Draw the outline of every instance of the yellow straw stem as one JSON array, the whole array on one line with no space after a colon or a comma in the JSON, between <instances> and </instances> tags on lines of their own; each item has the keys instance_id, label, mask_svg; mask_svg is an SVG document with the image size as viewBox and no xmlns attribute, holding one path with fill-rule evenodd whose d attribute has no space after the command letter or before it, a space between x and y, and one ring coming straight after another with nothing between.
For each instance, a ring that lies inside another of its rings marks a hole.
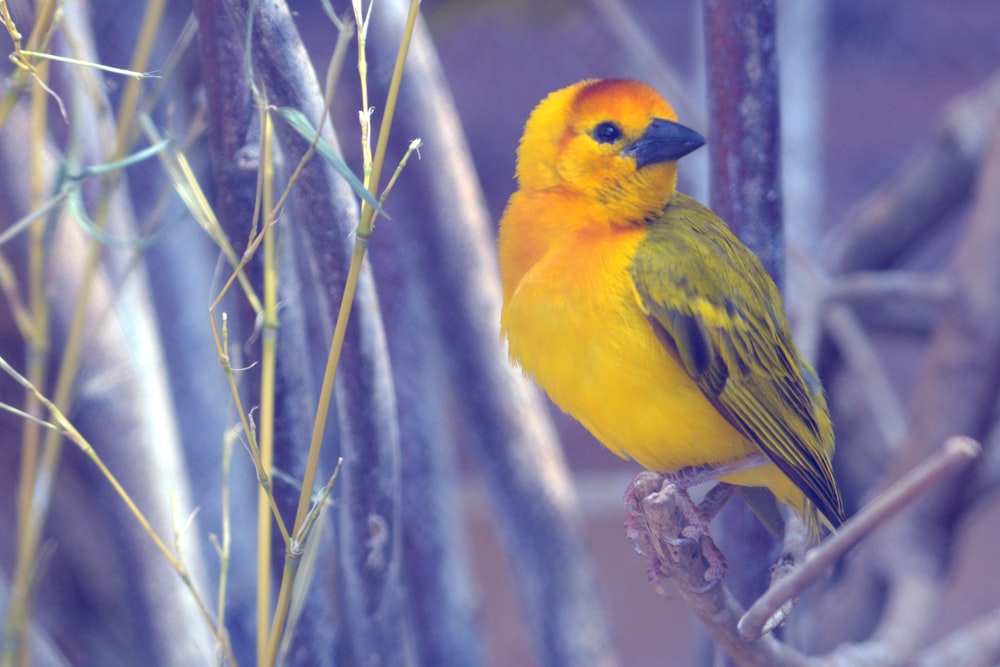
<instances>
[{"instance_id":1,"label":"yellow straw stem","mask_svg":"<svg viewBox=\"0 0 1000 667\"><path fill-rule=\"evenodd\" d=\"M264 265L264 306L262 326L262 344L260 398L260 415L258 439L262 469L270 480L273 467L273 452L276 351L278 316L277 298L278 274L275 237L276 231L270 219L264 221L263 239ZM265 654L271 607L271 553L272 519L269 500L272 493L258 487L257 600L257 659L260 664ZM274 170L272 154L273 126L270 114L265 112L263 116L261 167L263 180L263 199L261 209L269 217L273 209L274 187Z\"/></svg>"},{"instance_id":2,"label":"yellow straw stem","mask_svg":"<svg viewBox=\"0 0 1000 667\"><path fill-rule=\"evenodd\" d=\"M411 0L410 6L388 93L385 107L380 126L370 181L368 185L369 192L377 196L381 173L384 162L390 131L396 108L403 70L414 28L419 12L420 0ZM358 236L367 236L371 234L375 211L370 206L363 202L358 232Z\"/></svg>"},{"instance_id":3,"label":"yellow straw stem","mask_svg":"<svg viewBox=\"0 0 1000 667\"><path fill-rule=\"evenodd\" d=\"M362 210L355 238L351 261L328 358L320 394L301 493L291 534L297 537L308 515L312 490L315 484L324 434L337 370L358 280L371 232L375 210L362 201ZM368 191L376 197L380 172L384 159L401 82L403 69L419 10L420 0L411 0L410 7L387 96L386 105L381 124ZM268 642L266 665L274 665L287 618L297 566L296 555L289 550Z\"/></svg>"}]
</instances>

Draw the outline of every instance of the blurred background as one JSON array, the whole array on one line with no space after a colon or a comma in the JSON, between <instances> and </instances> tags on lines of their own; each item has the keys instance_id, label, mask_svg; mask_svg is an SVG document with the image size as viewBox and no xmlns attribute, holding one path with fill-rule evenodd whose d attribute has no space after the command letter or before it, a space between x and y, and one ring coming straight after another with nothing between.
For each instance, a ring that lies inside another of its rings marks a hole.
<instances>
[{"instance_id":1,"label":"blurred background","mask_svg":"<svg viewBox=\"0 0 1000 667\"><path fill-rule=\"evenodd\" d=\"M892 178L902 163L933 136L950 102L996 75L1000 66L1000 8L987 0L973 0L946 6L932 0L893 2L779 0L778 4L784 150L800 152L785 158L786 216L816 215L809 223L824 231L840 223L863 198ZM536 3L425 3L425 11L467 135L493 221L498 219L512 189L513 151L531 107L548 92L583 78L629 77L652 81L668 66L680 91L659 88L677 106L680 121L705 132L704 45L700 2L639 1L620 4L654 46L660 62L649 61L609 18L604 2ZM555 409L553 413L585 514L587 540L593 551L615 642L624 665L691 665L703 634L680 600L658 598L648 585L642 561L622 538L621 495L638 466L611 455L575 422ZM938 638L997 605L1000 587L975 563L1000 545L990 527L998 525L1000 511L995 507L968 530L940 618L950 619L933 630ZM488 599L500 604L483 607L484 619L499 637L490 650L498 665L532 665L523 629L509 620L518 616L495 544L475 549ZM953 245L961 214L935 232L936 238L903 262L927 270L940 265ZM707 163L692 156L681 164L681 188L707 201ZM918 365L910 353L892 364L905 394ZM474 535L489 527L473 504ZM789 262L789 289L793 289L798 266ZM886 346L909 349L905 341L891 340ZM786 217L792 239L797 219Z\"/></svg>"},{"instance_id":2,"label":"blurred background","mask_svg":"<svg viewBox=\"0 0 1000 667\"><path fill-rule=\"evenodd\" d=\"M546 588L512 553L519 543L510 519L496 519L504 486L489 466L491 444L461 414L483 384L463 384L464 360L449 359L463 323L441 314L455 302L403 289L414 264L451 260L422 245L425 223L458 227L481 202L494 226L513 187L515 152L525 118L544 94L586 77L629 77L650 81L677 107L679 121L707 134L705 44L700 1L424 1L421 11L442 74L444 90L420 81L404 96L387 163L394 165L417 130L425 145L420 159L411 159L368 247L403 421L386 488L405 487L393 510L407 521L407 402L424 400L441 434L447 512L438 516L456 549L453 570L472 662L500 667L575 664L543 646L550 636L538 630L538 602L525 588ZM999 127L1000 8L994 0L871 2L862 0L779 0L778 49L782 99L784 197L789 242L787 289L796 326L814 317L820 301L815 275L905 270L932 277L952 267L978 197L975 182L993 127ZM134 438L123 436L115 419L133 386L107 370L105 359L125 348L102 334L98 347L87 347L73 414L130 489L150 494L155 524L166 535L194 507L201 508L189 545L194 576L212 593L220 571L207 534L218 532L222 434L236 422L205 314L226 276L216 248L177 201L162 205L165 176L153 167L129 167L130 191L121 195L136 221L171 220L171 225L148 250L137 299L151 310L149 333L165 350L152 355L129 347L133 383L160 383L176 407L161 411L154 391ZM177 588L89 460L67 446L38 564L36 665L216 664L210 639ZM554 549L548 565L591 574L599 612L565 635L593 633L601 659L577 664L712 665L711 641L680 598L658 596L624 536L622 494L639 467L610 454L577 424L546 403L560 440L575 496L565 510L561 481L548 501L585 550ZM1000 545L996 474L968 484L984 491L939 518L949 546L930 577L941 584L934 623L920 638L928 646L998 607L1000 581L991 570ZM930 431L889 424L867 413L880 410L846 354L826 337L814 345L842 437L836 466L852 510L887 480L899 476L908 457L898 455ZM923 155L945 136L975 155L955 202L877 264L848 261L874 199L906 182ZM207 137L219 94L208 81L208 47L195 38L163 84L169 89L153 111L158 125L179 137L191 130L187 153L213 206L246 195L223 175L246 168L251 202L258 154L232 154L221 164ZM79 93L68 74L56 74L53 89L63 93L70 121L49 101L49 147L28 144L26 97L0 132L5 170L1 235L31 210L22 180L29 152L51 153L54 165L108 162L106 134L94 131L91 141L78 144ZM349 591L353 580L332 565L315 583L323 600L310 607L287 664L377 664L363 659L369 625L352 636ZM233 450L234 558L227 627L241 663L253 664L255 471L240 445ZM869 597L840 596L831 582L811 624L788 632L789 641L820 651L866 637L882 613L886 579L861 577ZM903 417L926 381L926 355L935 325L932 317L874 326L869 333ZM22 462L23 419L0 415L0 608L7 607L19 534L14 509ZM68 2L103 63L126 67L140 23L142 3ZM305 446L331 318L305 313L297 324L290 304L281 332L297 331L305 370L299 385L289 378L285 394L302 393L299 428L287 427L287 440ZM31 350L16 324L11 294L23 294L29 265L24 231L3 238L0 254L16 278L0 306L0 355L23 372ZM53 301L54 350L66 339L80 250L94 235L78 234L53 251L47 295ZM346 164L360 174L357 77L352 43L331 113ZM403 3L374 4L370 48L373 104L380 113ZM289 0L288 7L321 82L337 35L320 2ZM326 269L314 239L289 241L281 251L298 253L282 283L302 281L291 299L323 301ZM398 588L409 624L400 627L401 644L421 646L421 626L443 608L423 609L414 574L386 573L379 595ZM171 3L157 35L152 71L166 68L171 46L182 35L193 3ZM987 442L995 419L997 373L979 395L952 398L956 404L982 406L969 420ZM234 336L249 370L255 364L255 315L231 301ZM448 190L441 154L460 154L467 145L472 171L450 201L427 182ZM681 188L707 203L707 151L681 162ZM449 369L440 385L400 377L416 357ZM328 517L320 553L349 557L340 532L349 519ZM416 118L420 85L450 111L435 126L433 112ZM99 96L120 102L123 79L102 73ZM8 3L27 35L37 8L26 1ZM338 438L353 432L334 417L326 471L331 469ZM22 406L22 389L0 380L0 401ZM497 394L515 422L523 393ZM105 256L109 283L124 273L129 262ZM304 462L304 450L278 461L294 477ZM408 349L411 336L440 338L430 351ZM101 312L129 312L110 290ZM272 564L276 591L282 560L277 540ZM379 664L441 664L396 656ZM176 294L170 287L188 273L194 286ZM294 207L286 215L294 225L313 209ZM129 324L116 324L123 339L137 340ZM279 489L279 505L288 510L295 499ZM225 227L231 238L248 238L245 228ZM247 131L236 142L255 146L256 133ZM138 235L139 223L113 230ZM807 628L833 629L818 640ZM1000 319L979 323L1000 332ZM96 128L108 108L93 111ZM227 64L235 72L243 66L236 58Z\"/></svg>"}]
</instances>

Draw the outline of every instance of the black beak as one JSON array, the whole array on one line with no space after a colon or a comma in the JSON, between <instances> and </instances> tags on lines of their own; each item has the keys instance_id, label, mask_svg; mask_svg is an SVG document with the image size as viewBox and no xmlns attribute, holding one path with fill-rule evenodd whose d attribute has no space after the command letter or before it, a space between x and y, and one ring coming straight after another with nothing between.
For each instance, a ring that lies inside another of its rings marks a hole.
<instances>
[{"instance_id":1,"label":"black beak","mask_svg":"<svg viewBox=\"0 0 1000 667\"><path fill-rule=\"evenodd\" d=\"M623 149L622 154L635 159L637 169L660 162L677 160L705 144L705 138L697 132L685 126L669 120L654 118L639 139Z\"/></svg>"}]
</instances>

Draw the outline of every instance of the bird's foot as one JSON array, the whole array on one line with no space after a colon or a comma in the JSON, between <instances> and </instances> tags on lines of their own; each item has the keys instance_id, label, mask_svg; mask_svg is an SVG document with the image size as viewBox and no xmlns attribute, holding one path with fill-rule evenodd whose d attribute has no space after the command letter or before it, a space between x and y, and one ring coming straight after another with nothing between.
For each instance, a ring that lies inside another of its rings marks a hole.
<instances>
[{"instance_id":1,"label":"bird's foot","mask_svg":"<svg viewBox=\"0 0 1000 667\"><path fill-rule=\"evenodd\" d=\"M712 539L708 530L708 522L731 491L711 491L706 498L709 506L704 509L693 502L684 486L676 484L670 477L650 472L645 472L638 475L625 492L627 515L625 524L627 537L636 551L648 558L649 576L656 590L663 594L662 581L683 562L700 554L705 568L703 578L710 587L720 581L727 570L725 558Z\"/></svg>"},{"instance_id":2,"label":"bird's foot","mask_svg":"<svg viewBox=\"0 0 1000 667\"><path fill-rule=\"evenodd\" d=\"M663 585L663 579L670 575L661 574L661 565L659 549L655 548L655 542L646 518L642 503L645 499L658 492L663 483L663 474L647 471L638 475L627 487L624 496L626 508L625 529L626 537L636 553L647 558L647 578L659 595L667 595Z\"/></svg>"},{"instance_id":3,"label":"bird's foot","mask_svg":"<svg viewBox=\"0 0 1000 667\"><path fill-rule=\"evenodd\" d=\"M689 485L693 483L697 484L703 481L702 473L717 473L719 469L708 467L702 468L685 468L666 475L667 482L676 485L678 492L678 498L687 524L682 531L683 537L699 541L702 552L709 566L705 574L706 580L721 579L728 569L725 557L709 534L709 524L735 492L735 486L721 482L712 487L705 495L701 503L697 504L692 500L688 491Z\"/></svg>"},{"instance_id":4,"label":"bird's foot","mask_svg":"<svg viewBox=\"0 0 1000 667\"><path fill-rule=\"evenodd\" d=\"M793 608L798 602L798 598L792 598L779 607L767 621L761 630L761 635L765 635L782 626L790 616ZM794 554L785 552L771 568L771 586L792 572L799 564L799 558Z\"/></svg>"},{"instance_id":5,"label":"bird's foot","mask_svg":"<svg viewBox=\"0 0 1000 667\"><path fill-rule=\"evenodd\" d=\"M708 526L725 504L735 492L735 486L721 482L712 487L705 495L701 503L697 504L692 500L685 484L676 480L671 474L666 474L666 483L672 484L677 488L682 511L688 524L684 529L684 536L696 539L708 534Z\"/></svg>"},{"instance_id":6,"label":"bird's foot","mask_svg":"<svg viewBox=\"0 0 1000 667\"><path fill-rule=\"evenodd\" d=\"M678 500L687 525L681 531L682 537L697 541L708 564L704 577L708 581L721 580L728 569L724 555L712 538L709 532L709 524L724 504L733 493L733 486L718 484L710 490L701 504L695 504L685 487L676 485ZM668 474L667 483L672 483Z\"/></svg>"}]
</instances>

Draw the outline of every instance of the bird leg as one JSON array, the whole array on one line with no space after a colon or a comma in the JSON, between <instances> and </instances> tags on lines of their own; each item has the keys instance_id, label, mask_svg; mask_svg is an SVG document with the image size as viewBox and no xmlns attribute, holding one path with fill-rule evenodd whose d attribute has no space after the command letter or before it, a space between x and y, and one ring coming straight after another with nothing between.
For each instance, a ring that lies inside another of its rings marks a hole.
<instances>
[{"instance_id":1,"label":"bird leg","mask_svg":"<svg viewBox=\"0 0 1000 667\"><path fill-rule=\"evenodd\" d=\"M736 490L732 485L720 482L708 492L700 505L696 505L689 497L688 490L694 486L737 472L767 464L767 459L762 453L755 453L743 459L725 464L688 467L666 473L665 477L682 491L682 500L687 500L683 507L685 517L690 524L685 530L685 536L696 540L708 535L708 525Z\"/></svg>"},{"instance_id":2,"label":"bird leg","mask_svg":"<svg viewBox=\"0 0 1000 667\"><path fill-rule=\"evenodd\" d=\"M686 489L674 483L668 477L657 473L645 472L638 475L625 492L627 512L625 524L627 537L636 551L648 558L648 575L658 593L665 594L661 580L668 577L683 563L689 563L700 554L702 558L698 559L704 566L703 580L708 582L706 589L720 581L726 570L725 558L708 534L707 523L709 517L692 501ZM706 498L710 506L720 505L732 492L730 485L723 485L709 492Z\"/></svg>"},{"instance_id":3,"label":"bird leg","mask_svg":"<svg viewBox=\"0 0 1000 667\"><path fill-rule=\"evenodd\" d=\"M644 470L629 484L624 495L626 510L625 528L626 536L636 553L647 558L647 576L656 593L667 596L663 581L670 576L680 555L676 552L685 542L694 545L694 540L680 538L684 519L676 502L671 504L663 489L665 483L663 474ZM677 487L669 487L676 494Z\"/></svg>"},{"instance_id":4,"label":"bird leg","mask_svg":"<svg viewBox=\"0 0 1000 667\"><path fill-rule=\"evenodd\" d=\"M704 578L711 585L722 579L727 569L725 557L710 536L708 528L710 522L735 492L733 485L720 482L707 492L700 505L691 500L688 490L693 486L736 472L769 463L764 455L755 453L742 460L718 466L701 466L685 468L665 474L649 472L641 473L626 490L625 499L627 510L626 533L635 550L649 559L649 576L656 589L662 593L661 577L676 566L666 560L678 561L677 551L686 543L697 545L706 564ZM661 504L664 494L671 496L679 516L665 515L657 510L656 516L650 517L651 505Z\"/></svg>"},{"instance_id":5,"label":"bird leg","mask_svg":"<svg viewBox=\"0 0 1000 667\"><path fill-rule=\"evenodd\" d=\"M708 492L702 504L696 504L690 496L687 488L674 482L668 473L664 485L673 485L677 492L677 498L686 523L681 532L681 536L699 543L703 554L709 566L704 575L707 581L721 580L728 568L724 555L715 543L709 532L709 524L716 514L735 491L732 485L719 483Z\"/></svg>"},{"instance_id":6,"label":"bird leg","mask_svg":"<svg viewBox=\"0 0 1000 667\"><path fill-rule=\"evenodd\" d=\"M761 452L754 452L744 458L723 464L713 465L691 466L666 473L667 477L674 483L684 488L690 488L699 484L717 479L738 472L766 465L770 463L769 459Z\"/></svg>"},{"instance_id":7,"label":"bird leg","mask_svg":"<svg viewBox=\"0 0 1000 667\"><path fill-rule=\"evenodd\" d=\"M735 493L737 489L734 485L723 482L717 482L705 495L702 500L697 506L699 512L710 522Z\"/></svg>"}]
</instances>

